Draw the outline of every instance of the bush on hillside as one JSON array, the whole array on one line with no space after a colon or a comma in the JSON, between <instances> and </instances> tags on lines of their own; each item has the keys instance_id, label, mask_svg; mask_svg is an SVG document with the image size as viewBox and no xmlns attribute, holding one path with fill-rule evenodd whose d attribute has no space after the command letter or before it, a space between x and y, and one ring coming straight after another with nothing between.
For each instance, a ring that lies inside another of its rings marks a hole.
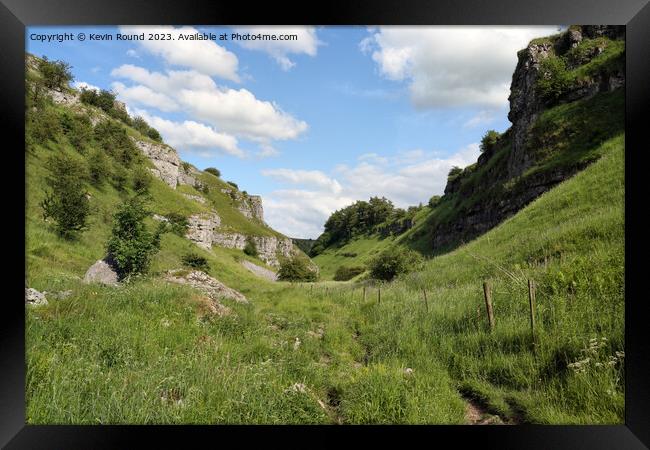
<instances>
[{"instance_id":1,"label":"bush on hillside","mask_svg":"<svg viewBox=\"0 0 650 450\"><path fill-rule=\"evenodd\" d=\"M34 144L43 144L50 140L55 140L62 131L60 119L55 109L51 107L44 107L36 111L30 112L28 118L26 126L28 135Z\"/></svg>"},{"instance_id":2,"label":"bush on hillside","mask_svg":"<svg viewBox=\"0 0 650 450\"><path fill-rule=\"evenodd\" d=\"M453 166L450 170L448 174L448 180L454 179L456 177L461 174L463 170L459 167L457 166Z\"/></svg>"},{"instance_id":3,"label":"bush on hillside","mask_svg":"<svg viewBox=\"0 0 650 450\"><path fill-rule=\"evenodd\" d=\"M536 83L536 90L538 94L547 104L553 104L569 90L572 84L572 78L566 66L564 59L556 56L549 56L540 62L539 76Z\"/></svg>"},{"instance_id":4,"label":"bush on hillside","mask_svg":"<svg viewBox=\"0 0 650 450\"><path fill-rule=\"evenodd\" d=\"M221 172L217 169L213 167L209 167L205 169L205 172L209 173L217 177L219 177L221 176Z\"/></svg>"},{"instance_id":5,"label":"bush on hillside","mask_svg":"<svg viewBox=\"0 0 650 450\"><path fill-rule=\"evenodd\" d=\"M371 260L369 267L371 276L376 279L389 281L398 275L421 269L424 261L420 254L413 250L400 247L391 247L381 253Z\"/></svg>"},{"instance_id":6,"label":"bush on hillside","mask_svg":"<svg viewBox=\"0 0 650 450\"><path fill-rule=\"evenodd\" d=\"M435 195L431 197L428 202L428 206L431 208L433 208L439 204L441 200L441 196L437 195Z\"/></svg>"},{"instance_id":7,"label":"bush on hillside","mask_svg":"<svg viewBox=\"0 0 650 450\"><path fill-rule=\"evenodd\" d=\"M160 240L161 226L153 233L146 228L144 219L151 214L145 207L143 200L139 195L125 201L119 208L115 214L111 234L106 246L109 257L114 261L121 279L137 274L145 273L148 269L152 257L160 249Z\"/></svg>"},{"instance_id":8,"label":"bush on hillside","mask_svg":"<svg viewBox=\"0 0 650 450\"><path fill-rule=\"evenodd\" d=\"M152 183L153 178L150 172L146 167L139 165L132 171L131 175L132 187L136 193L147 193Z\"/></svg>"},{"instance_id":9,"label":"bush on hillside","mask_svg":"<svg viewBox=\"0 0 650 450\"><path fill-rule=\"evenodd\" d=\"M69 83L73 80L73 76L71 72L72 67L68 63L58 60L50 61L44 56L43 59L38 62L38 69L42 77L41 80L44 86L48 88L60 91L67 87Z\"/></svg>"},{"instance_id":10,"label":"bush on hillside","mask_svg":"<svg viewBox=\"0 0 650 450\"><path fill-rule=\"evenodd\" d=\"M250 237L247 237L245 246L243 250L245 254L250 255L248 256L256 257L258 256L258 252L257 247L254 240L249 236Z\"/></svg>"},{"instance_id":11,"label":"bush on hillside","mask_svg":"<svg viewBox=\"0 0 650 450\"><path fill-rule=\"evenodd\" d=\"M366 270L364 266L340 266L336 271L333 279L336 281L347 281L353 278L362 273Z\"/></svg>"},{"instance_id":12,"label":"bush on hillside","mask_svg":"<svg viewBox=\"0 0 650 450\"><path fill-rule=\"evenodd\" d=\"M84 115L78 115L65 111L62 115L60 120L63 133L64 133L73 147L78 151L83 154L85 153L87 147L92 140L93 134L93 128L89 118Z\"/></svg>"},{"instance_id":13,"label":"bush on hillside","mask_svg":"<svg viewBox=\"0 0 650 450\"><path fill-rule=\"evenodd\" d=\"M227 181L227 183L233 187L238 190L238 185L235 183L231 181Z\"/></svg>"},{"instance_id":14,"label":"bush on hillside","mask_svg":"<svg viewBox=\"0 0 650 450\"><path fill-rule=\"evenodd\" d=\"M128 170L119 164L114 164L111 173L111 183L114 188L119 191L123 191L126 189L129 178L129 174Z\"/></svg>"},{"instance_id":15,"label":"bush on hillside","mask_svg":"<svg viewBox=\"0 0 650 450\"><path fill-rule=\"evenodd\" d=\"M280 263L280 268L277 274L279 280L286 281L317 281L319 274L310 267L306 258L296 255L291 258L281 258Z\"/></svg>"},{"instance_id":16,"label":"bush on hillside","mask_svg":"<svg viewBox=\"0 0 650 450\"><path fill-rule=\"evenodd\" d=\"M96 125L94 131L94 135L97 142L100 146L109 155L118 162L128 168L132 163L140 158L140 154L135 145L128 135L125 128L118 123L111 120L105 120Z\"/></svg>"},{"instance_id":17,"label":"bush on hillside","mask_svg":"<svg viewBox=\"0 0 650 450\"><path fill-rule=\"evenodd\" d=\"M181 237L184 237L187 231L189 225L187 217L181 214L173 212L168 213L164 216L168 219L169 229L171 232Z\"/></svg>"},{"instance_id":18,"label":"bush on hillside","mask_svg":"<svg viewBox=\"0 0 650 450\"><path fill-rule=\"evenodd\" d=\"M492 150L497 143L501 135L497 131L493 130L488 130L481 140L480 146L480 150L482 153L487 151Z\"/></svg>"},{"instance_id":19,"label":"bush on hillside","mask_svg":"<svg viewBox=\"0 0 650 450\"><path fill-rule=\"evenodd\" d=\"M90 183L95 186L99 186L106 180L113 176L110 168L110 162L104 151L100 149L95 149L90 155L88 159L89 177Z\"/></svg>"},{"instance_id":20,"label":"bush on hillside","mask_svg":"<svg viewBox=\"0 0 650 450\"><path fill-rule=\"evenodd\" d=\"M182 262L185 266L205 272L208 272L210 269L207 259L195 253L190 253L182 256Z\"/></svg>"},{"instance_id":21,"label":"bush on hillside","mask_svg":"<svg viewBox=\"0 0 650 450\"><path fill-rule=\"evenodd\" d=\"M84 183L86 175L86 168L83 163L64 154L59 153L49 159L47 165L50 170L50 175L46 180L49 190L41 204L43 211L44 219L52 218L56 222L55 229L62 238L71 239L86 228L86 222L90 209Z\"/></svg>"}]
</instances>

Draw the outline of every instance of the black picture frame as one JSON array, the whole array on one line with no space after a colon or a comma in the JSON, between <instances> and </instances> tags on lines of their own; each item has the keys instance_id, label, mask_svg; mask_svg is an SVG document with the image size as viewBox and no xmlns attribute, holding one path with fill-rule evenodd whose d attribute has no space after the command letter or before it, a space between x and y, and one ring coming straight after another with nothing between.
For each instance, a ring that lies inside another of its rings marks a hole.
<instances>
[{"instance_id":1,"label":"black picture frame","mask_svg":"<svg viewBox=\"0 0 650 450\"><path fill-rule=\"evenodd\" d=\"M136 439L153 446L188 446L204 438L214 445L223 444L225 434L241 443L254 439L275 438L289 446L338 445L352 432L361 432L369 439L420 446L475 445L485 448L641 449L650 447L650 415L648 313L645 296L641 295L644 237L638 231L644 209L634 205L643 198L640 190L643 166L638 153L646 150L644 127L650 104L650 7L647 0L571 0L499 0L448 0L433 2L422 0L327 1L320 3L239 2L123 0L0 0L0 65L3 156L5 171L4 207L10 202L11 215L6 208L3 223L12 227L3 236L3 244L14 242L12 258L5 256L4 263L17 272L14 277L5 271L0 336L0 445L12 448L134 448ZM22 150L24 146L24 77L25 27L35 25L91 25L202 24L425 25L506 25L591 24L626 25L626 153L625 157L626 295L625 317L626 361L626 399L625 426L547 426L535 425L474 427L470 426L346 427L255 427L254 433L247 427L217 426L38 426L25 424L25 316L19 260L25 257L24 238L24 205L15 183L24 177ZM334 439L317 440L310 434L332 433ZM13 181L8 181L7 174L17 175Z\"/></svg>"}]
</instances>

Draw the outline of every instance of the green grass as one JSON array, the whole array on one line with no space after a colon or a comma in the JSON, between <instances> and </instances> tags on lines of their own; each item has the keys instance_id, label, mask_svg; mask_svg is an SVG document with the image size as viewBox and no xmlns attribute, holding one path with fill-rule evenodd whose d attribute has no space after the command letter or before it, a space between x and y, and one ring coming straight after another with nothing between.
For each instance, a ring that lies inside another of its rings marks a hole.
<instances>
[{"instance_id":1,"label":"green grass","mask_svg":"<svg viewBox=\"0 0 650 450\"><path fill-rule=\"evenodd\" d=\"M352 283L329 282L310 284L269 283L252 275L239 265L235 250L202 251L180 237L166 234L149 277L118 288L82 285L73 277L94 258L92 245L61 244L34 218L28 221L28 233L51 246L53 255L35 256L33 246L27 252L35 269L29 282L38 288L72 288L73 296L27 311L27 423L464 423L465 396L477 399L492 413L524 423L623 423L623 369L590 365L584 373L576 373L567 365L584 357L581 352L593 337L609 339L597 352L602 362L623 348L623 237L623 137L607 142L602 159L543 196L492 231L449 254L431 259L424 271L383 286L379 305L375 288L368 288L364 303L361 288ZM206 316L199 295L187 288L159 282L155 273L179 266L180 256L189 249L208 258L212 275L249 297L249 306L224 300L234 313L222 318ZM529 330L527 294L523 282L530 277L537 282L537 346L534 352ZM490 334L484 317L481 283L487 278L493 284L496 327ZM54 273L43 266L65 252L71 259ZM369 240L350 243L350 248L377 245ZM425 309L420 289L427 288L429 311ZM325 254L323 258L355 259ZM71 277L56 284L56 276Z\"/></svg>"}]
</instances>

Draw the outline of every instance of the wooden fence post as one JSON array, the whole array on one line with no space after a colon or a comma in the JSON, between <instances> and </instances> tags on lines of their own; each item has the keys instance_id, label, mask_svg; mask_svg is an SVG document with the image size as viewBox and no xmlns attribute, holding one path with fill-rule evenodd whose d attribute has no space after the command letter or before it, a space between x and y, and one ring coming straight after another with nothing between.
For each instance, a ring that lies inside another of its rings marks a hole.
<instances>
[{"instance_id":1,"label":"wooden fence post","mask_svg":"<svg viewBox=\"0 0 650 450\"><path fill-rule=\"evenodd\" d=\"M535 285L534 281L529 279L528 282L528 291L530 311L530 321L531 331L534 341L535 337Z\"/></svg>"},{"instance_id":2,"label":"wooden fence post","mask_svg":"<svg viewBox=\"0 0 650 450\"><path fill-rule=\"evenodd\" d=\"M428 312L429 310L428 305L428 301L427 296L426 289L423 288L424 299L426 311Z\"/></svg>"},{"instance_id":3,"label":"wooden fence post","mask_svg":"<svg viewBox=\"0 0 650 450\"><path fill-rule=\"evenodd\" d=\"M489 283L486 280L483 284L484 294L486 306L488 321L490 326L490 330L494 330L494 316L493 312L492 301L491 288Z\"/></svg>"},{"instance_id":4,"label":"wooden fence post","mask_svg":"<svg viewBox=\"0 0 650 450\"><path fill-rule=\"evenodd\" d=\"M381 287L378 287L378 305L380 304L381 300Z\"/></svg>"}]
</instances>

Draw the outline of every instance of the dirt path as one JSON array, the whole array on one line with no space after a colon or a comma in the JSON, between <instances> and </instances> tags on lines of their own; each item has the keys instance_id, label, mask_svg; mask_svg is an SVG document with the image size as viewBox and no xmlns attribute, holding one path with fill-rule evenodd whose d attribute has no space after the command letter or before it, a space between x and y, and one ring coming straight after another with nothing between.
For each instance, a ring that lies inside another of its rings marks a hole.
<instances>
[{"instance_id":1,"label":"dirt path","mask_svg":"<svg viewBox=\"0 0 650 450\"><path fill-rule=\"evenodd\" d=\"M499 416L488 413L479 403L471 399L465 398L466 402L466 414L465 412L466 423L472 425L502 425L506 424Z\"/></svg>"}]
</instances>

